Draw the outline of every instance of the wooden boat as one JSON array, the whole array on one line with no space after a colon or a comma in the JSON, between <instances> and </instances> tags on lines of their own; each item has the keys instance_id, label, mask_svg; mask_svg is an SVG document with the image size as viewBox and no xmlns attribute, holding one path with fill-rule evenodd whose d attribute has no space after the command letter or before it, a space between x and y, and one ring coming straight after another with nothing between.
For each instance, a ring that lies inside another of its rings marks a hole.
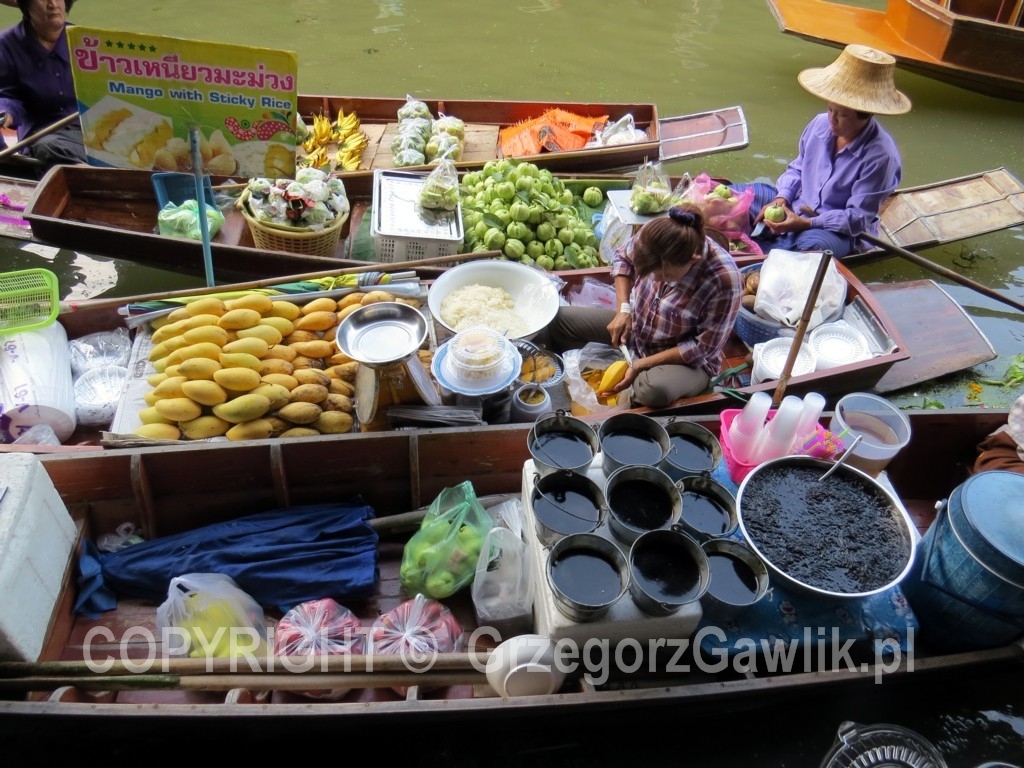
<instances>
[{"instance_id":1,"label":"wooden boat","mask_svg":"<svg viewBox=\"0 0 1024 768\"><path fill-rule=\"evenodd\" d=\"M428 672L390 674L382 657L354 657L347 673L334 666L325 674L251 671L247 662L232 668L228 660L180 659L169 661L167 675L136 674L160 669L160 650L148 658L144 630L156 633L156 602L121 597L116 609L92 619L73 613L76 555L72 555L38 663L0 664L0 716L23 725L130 722L134 728L217 718L220 725L269 723L268 718L296 718L290 724L324 722L371 725L386 717L387 726L472 718L544 718L671 707L673 712L734 712L778 705L817 693L856 697L880 691L877 684L912 686L996 673L1020 675L1021 644L952 654L930 651L927 637L916 637L913 658L863 660L855 646L852 664L816 664L801 652L793 669L768 672L758 664L685 667L685 671L612 669L606 681L571 672L556 694L498 698L471 664L473 657L483 662L492 638L479 639L464 652L440 654ZM38 461L74 520L80 537L94 539L129 521L148 538L165 536L263 511L359 497L372 507L378 519L380 576L374 595L345 604L366 623L405 600L397 574L405 533L420 519L402 513L425 508L443 490L468 480L480 498L515 498L523 490L529 425L487 427L473 432L449 429L314 438L307 441L255 441L249 444L136 448L113 452L44 456ZM887 468L888 482L920 530L934 519L935 505L967 477L979 440L1006 421L1007 411L962 409L911 412L912 439ZM468 634L477 626L467 589L444 601ZM354 687L340 701L314 700L294 693L295 688ZM88 649L93 660L114 662L108 674L96 674L83 667L88 636L109 639ZM119 660L117 641L135 627L127 661ZM693 419L717 434L719 423L713 416ZM395 685L411 686L404 696L390 690ZM267 608L268 619L277 620L279 613ZM131 659L142 666L127 672Z\"/></svg>"},{"instance_id":2,"label":"wooden boat","mask_svg":"<svg viewBox=\"0 0 1024 768\"><path fill-rule=\"evenodd\" d=\"M861 44L890 53L903 68L970 90L1008 99L1024 100L1024 6L1019 2L998 2L986 0L887 0L884 11L826 0L768 0L768 4L782 31L815 42L841 47L851 44Z\"/></svg>"},{"instance_id":3,"label":"wooden boat","mask_svg":"<svg viewBox=\"0 0 1024 768\"><path fill-rule=\"evenodd\" d=\"M34 239L55 245L185 272L200 277L206 273L201 242L160 236L156 230L157 203L150 172L82 166L55 166L40 181L22 216L30 222ZM1024 223L1024 185L1004 167L984 172L896 191L881 214L880 238L897 246L912 250L941 244ZM373 262L378 259L364 214L372 201L372 173L350 174L344 182L353 208L333 257L256 249L250 229L240 212L230 206L225 211L225 223L210 245L214 275L218 283L277 277ZM607 189L628 189L632 179L627 175L558 174L570 187L597 184ZM846 260L873 258L884 252L875 247ZM437 269L422 276L436 276ZM230 180L216 179L217 186Z\"/></svg>"},{"instance_id":4,"label":"wooden boat","mask_svg":"<svg viewBox=\"0 0 1024 768\"><path fill-rule=\"evenodd\" d=\"M788 378L786 393L801 394L812 391L836 397L851 391L871 390L883 393L906 387L993 359L997 352L961 306L931 280L918 280L903 284L866 286L844 264L837 267L847 282L848 317L862 319L866 328L884 347L884 351L872 358ZM227 291L235 292L274 286L274 280L265 280L204 289L80 301L58 316L70 339L125 326L124 310L134 305L136 313L146 311L137 307L146 301L162 300ZM661 414L711 414L732 407L755 391L774 393L777 383L771 380L749 385L749 347L736 333L726 346L722 370L737 369L741 372L710 393L678 401L657 412ZM96 451L104 444L99 429L81 428L62 446L31 446L27 449L42 452ZM564 281L563 294L568 296L589 280L609 281L607 268L555 273ZM331 271L292 276L291 282L337 274ZM560 407L570 408L567 392L554 390ZM746 267L758 263L759 257L740 257L739 262ZM366 429L387 429L387 421L381 418ZM0 452L18 450L18 446L0 445ZM443 341L445 330L438 325L438 337ZM115 448L123 442L115 437L110 443ZM637 408L637 413L651 413L649 409ZM146 373L141 371L136 375L144 380Z\"/></svg>"},{"instance_id":5,"label":"wooden boat","mask_svg":"<svg viewBox=\"0 0 1024 768\"><path fill-rule=\"evenodd\" d=\"M749 142L746 119L742 107L736 106L671 117L660 117L655 103L599 103L508 101L456 99L422 99L435 119L443 115L461 119L465 124L464 152L457 164L461 169L479 168L488 161L500 159L499 131L540 117L553 108L585 118L606 117L609 125L632 115L634 127L646 133L646 139L636 142L509 156L528 161L557 173L597 173L636 169L647 161L669 161L744 148ZM299 113L310 125L313 116L322 115L333 121L341 114L356 113L369 143L363 154L358 171L395 168L391 144L398 131L398 110L408 102L405 98L382 98L300 94L297 104Z\"/></svg>"}]
</instances>

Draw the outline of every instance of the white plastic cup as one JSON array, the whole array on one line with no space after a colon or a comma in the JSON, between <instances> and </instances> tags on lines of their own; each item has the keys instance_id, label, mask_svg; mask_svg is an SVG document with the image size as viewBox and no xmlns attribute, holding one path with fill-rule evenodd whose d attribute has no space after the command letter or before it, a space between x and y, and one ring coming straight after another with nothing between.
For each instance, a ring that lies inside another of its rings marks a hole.
<instances>
[{"instance_id":1,"label":"white plastic cup","mask_svg":"<svg viewBox=\"0 0 1024 768\"><path fill-rule=\"evenodd\" d=\"M748 463L764 427L764 423L771 405L771 396L765 392L759 392L753 394L740 413L736 415L729 428L729 438L733 455L739 463Z\"/></svg>"},{"instance_id":2,"label":"white plastic cup","mask_svg":"<svg viewBox=\"0 0 1024 768\"><path fill-rule=\"evenodd\" d=\"M802 409L802 400L795 396L786 396L782 401L774 417L766 426L754 450L753 462L759 464L769 460L788 455L793 444L797 422Z\"/></svg>"},{"instance_id":3,"label":"white plastic cup","mask_svg":"<svg viewBox=\"0 0 1024 768\"><path fill-rule=\"evenodd\" d=\"M802 452L802 448L805 442L813 435L826 401L820 393L811 392L804 396L802 402L802 409L797 424L794 442L791 451Z\"/></svg>"},{"instance_id":4,"label":"white plastic cup","mask_svg":"<svg viewBox=\"0 0 1024 768\"><path fill-rule=\"evenodd\" d=\"M905 414L886 399L867 393L850 393L838 401L828 429L836 435L848 430L842 441L848 446L857 435L862 435L862 439L845 462L873 476L879 475L898 452L908 444L911 434L910 423Z\"/></svg>"}]
</instances>

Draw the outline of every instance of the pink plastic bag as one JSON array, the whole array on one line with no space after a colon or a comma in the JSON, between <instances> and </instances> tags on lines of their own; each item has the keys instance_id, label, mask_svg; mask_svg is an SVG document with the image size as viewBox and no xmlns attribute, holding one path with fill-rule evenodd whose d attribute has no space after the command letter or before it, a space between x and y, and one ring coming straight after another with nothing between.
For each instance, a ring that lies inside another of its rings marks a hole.
<instances>
[{"instance_id":1,"label":"pink plastic bag","mask_svg":"<svg viewBox=\"0 0 1024 768\"><path fill-rule=\"evenodd\" d=\"M683 200L700 208L705 218L705 225L723 232L749 234L751 230L749 218L749 210L755 194L753 188L749 187L738 194L726 185L716 182L706 173L700 173L683 194Z\"/></svg>"}]
</instances>

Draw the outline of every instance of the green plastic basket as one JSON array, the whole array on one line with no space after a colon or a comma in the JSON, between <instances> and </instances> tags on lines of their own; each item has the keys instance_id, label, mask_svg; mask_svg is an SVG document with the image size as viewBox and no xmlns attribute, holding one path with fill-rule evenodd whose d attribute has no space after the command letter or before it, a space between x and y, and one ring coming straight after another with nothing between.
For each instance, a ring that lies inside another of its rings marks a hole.
<instances>
[{"instance_id":1,"label":"green plastic basket","mask_svg":"<svg viewBox=\"0 0 1024 768\"><path fill-rule=\"evenodd\" d=\"M8 334L31 330L48 325L54 321L59 311L58 281L56 275L48 270L36 268L0 274L0 333Z\"/></svg>"}]
</instances>

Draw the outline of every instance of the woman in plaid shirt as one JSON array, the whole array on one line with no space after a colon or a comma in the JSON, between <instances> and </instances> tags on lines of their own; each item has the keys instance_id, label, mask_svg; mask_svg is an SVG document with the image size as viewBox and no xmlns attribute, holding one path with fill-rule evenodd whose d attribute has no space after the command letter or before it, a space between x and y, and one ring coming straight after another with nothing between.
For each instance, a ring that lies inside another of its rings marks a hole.
<instances>
[{"instance_id":1,"label":"woman in plaid shirt","mask_svg":"<svg viewBox=\"0 0 1024 768\"><path fill-rule=\"evenodd\" d=\"M632 404L662 408L677 399L704 393L721 367L723 347L732 330L740 308L743 286L741 274L727 251L706 234L701 210L693 206L671 208L667 215L648 222L616 252L611 270L619 311L584 307L561 307L549 329L551 341L557 352L580 347L589 342L628 346L633 359L625 378L614 388L615 393L630 387Z\"/></svg>"}]
</instances>

